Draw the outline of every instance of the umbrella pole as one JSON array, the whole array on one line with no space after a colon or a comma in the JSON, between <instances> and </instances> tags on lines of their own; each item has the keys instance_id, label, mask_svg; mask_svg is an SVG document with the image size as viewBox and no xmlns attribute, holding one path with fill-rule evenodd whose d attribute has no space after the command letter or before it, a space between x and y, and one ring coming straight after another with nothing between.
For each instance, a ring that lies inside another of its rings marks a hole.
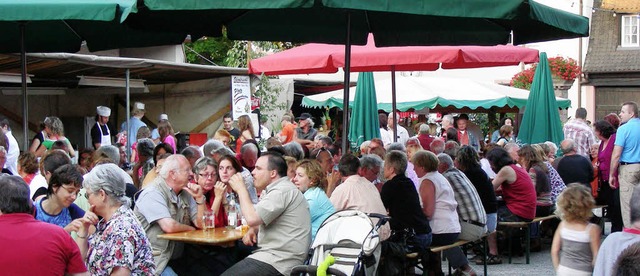
<instances>
[{"instance_id":1,"label":"umbrella pole","mask_svg":"<svg viewBox=\"0 0 640 276\"><path fill-rule=\"evenodd\" d=\"M343 155L347 153L348 145L350 143L348 138L349 122L348 120L349 116L349 94L350 72L351 45L350 38L350 31L351 33L350 24L351 19L350 16L350 12L347 12L347 28L346 32L345 55L344 80L343 106L343 119L342 142L342 153Z\"/></svg>"},{"instance_id":2,"label":"umbrella pole","mask_svg":"<svg viewBox=\"0 0 640 276\"><path fill-rule=\"evenodd\" d=\"M130 69L126 69L125 73L126 77L125 87L126 93L126 127L127 141L129 141L130 136L128 135L133 135L129 133L130 129L130 80ZM130 160L131 154L131 147L132 145L127 144L126 151L127 159Z\"/></svg>"},{"instance_id":3,"label":"umbrella pole","mask_svg":"<svg viewBox=\"0 0 640 276\"><path fill-rule=\"evenodd\" d=\"M23 149L25 152L29 150L28 137L28 106L27 83L27 68L26 55L25 34L26 22L19 22L20 36L20 44L21 50L20 54L21 64L21 87L23 99L23 130L24 140Z\"/></svg>"},{"instance_id":4,"label":"umbrella pole","mask_svg":"<svg viewBox=\"0 0 640 276\"><path fill-rule=\"evenodd\" d=\"M396 86L395 69L395 65L391 67L391 71L392 89L392 109L391 111L393 115L394 124L393 125L393 134L394 132L393 142L397 142L398 134L397 130L398 118L394 117L397 115L396 112Z\"/></svg>"}]
</instances>

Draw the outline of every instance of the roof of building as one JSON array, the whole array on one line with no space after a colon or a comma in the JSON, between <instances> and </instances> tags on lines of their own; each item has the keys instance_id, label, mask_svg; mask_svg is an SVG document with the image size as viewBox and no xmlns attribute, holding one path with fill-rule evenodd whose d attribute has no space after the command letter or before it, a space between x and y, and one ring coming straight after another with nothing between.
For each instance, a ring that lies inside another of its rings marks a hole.
<instances>
[{"instance_id":1,"label":"roof of building","mask_svg":"<svg viewBox=\"0 0 640 276\"><path fill-rule=\"evenodd\" d=\"M614 12L623 13L636 13L640 12L640 1L636 0L603 0L602 3L602 9L616 11Z\"/></svg>"}]
</instances>

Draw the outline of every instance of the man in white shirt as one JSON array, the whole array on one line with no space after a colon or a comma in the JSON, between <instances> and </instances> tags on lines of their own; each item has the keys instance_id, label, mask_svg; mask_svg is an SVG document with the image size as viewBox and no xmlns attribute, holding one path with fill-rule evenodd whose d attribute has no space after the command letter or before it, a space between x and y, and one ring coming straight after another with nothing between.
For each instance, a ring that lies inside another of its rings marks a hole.
<instances>
[{"instance_id":1,"label":"man in white shirt","mask_svg":"<svg viewBox=\"0 0 640 276\"><path fill-rule=\"evenodd\" d=\"M6 164L5 162L4 168L8 169L14 175L18 175L17 164L18 159L20 152L19 146L17 141L13 135L12 136L10 125L9 127L9 122L7 118L1 117L0 120L0 127L3 133L7 138L9 143L8 148L6 159Z\"/></svg>"},{"instance_id":2,"label":"man in white shirt","mask_svg":"<svg viewBox=\"0 0 640 276\"><path fill-rule=\"evenodd\" d=\"M389 133L390 133L393 140L394 135L394 125L396 125L397 130L396 141L402 143L402 145L406 145L407 140L409 139L409 135L407 130L399 124L397 123L399 120L397 113L390 113L388 117L388 123Z\"/></svg>"}]
</instances>

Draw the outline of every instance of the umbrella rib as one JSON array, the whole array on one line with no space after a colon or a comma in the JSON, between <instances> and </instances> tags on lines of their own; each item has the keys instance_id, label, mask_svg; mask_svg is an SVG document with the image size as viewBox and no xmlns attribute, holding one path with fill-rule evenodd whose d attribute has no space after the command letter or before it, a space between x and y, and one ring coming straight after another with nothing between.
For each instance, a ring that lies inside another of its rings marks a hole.
<instances>
[{"instance_id":1,"label":"umbrella rib","mask_svg":"<svg viewBox=\"0 0 640 276\"><path fill-rule=\"evenodd\" d=\"M74 33L74 35L75 35L80 39L82 39L82 37L78 34L74 28L70 26L66 20L61 20L68 28L70 31Z\"/></svg>"}]
</instances>

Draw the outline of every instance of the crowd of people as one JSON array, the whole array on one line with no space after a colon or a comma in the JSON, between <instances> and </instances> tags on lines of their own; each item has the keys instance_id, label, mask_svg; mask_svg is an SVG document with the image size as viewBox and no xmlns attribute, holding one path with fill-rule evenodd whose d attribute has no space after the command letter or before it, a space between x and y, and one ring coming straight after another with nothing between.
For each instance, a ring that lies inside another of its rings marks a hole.
<instances>
[{"instance_id":1,"label":"crowd of people","mask_svg":"<svg viewBox=\"0 0 640 276\"><path fill-rule=\"evenodd\" d=\"M249 115L239 116L235 127L231 114L223 115L223 125L204 145L179 149L173 128L166 113L159 117L157 129L151 130L142 120L145 114L145 104L135 102L128 125L124 122L114 144L108 124L111 109L101 106L96 108L96 123L90 132L93 148L75 151L65 136L61 119L47 116L28 151L21 153L6 119L0 119L0 160L4 174L0 176L0 238L5 249L0 251L0 267L9 274L40 274L44 271L54 274L131 275L288 275L293 266L302 264L323 221L337 211L351 210L388 215L391 220L378 230L382 242L393 242L395 234L411 232L410 242L420 255L424 269L436 275L441 274L440 255L430 253L429 246L450 245L460 239L475 241L488 234L488 264L500 264L498 222L531 222L534 218L557 213L563 221L545 225L531 224L534 249L543 235L553 236L551 256L558 275L590 275L595 270L598 275L609 275L619 253L640 239L640 192L633 189L640 179L640 135L637 103L623 103L620 115L610 114L591 125L586 121L586 110L578 108L574 119L565 124L563 143L518 144L511 118L503 117L502 126L485 141L481 129L464 114L443 116L440 127L434 123L419 124L413 137L399 122L398 114L379 114L381 137L362 142L358 152L341 152L342 143L316 131L312 115L303 112L298 118L288 113L281 118L281 131L272 136L266 127L257 137ZM249 230L233 247L204 246L161 239L158 235L204 228L203 216L210 211L216 227L247 225ZM476 275L462 249L456 246L442 252L458 275ZM612 233L600 247L601 228L590 222L592 208L597 204L608 205L607 216L612 222ZM484 259L477 256L470 261L481 265ZM264 148L257 142L264 138Z\"/></svg>"}]
</instances>

